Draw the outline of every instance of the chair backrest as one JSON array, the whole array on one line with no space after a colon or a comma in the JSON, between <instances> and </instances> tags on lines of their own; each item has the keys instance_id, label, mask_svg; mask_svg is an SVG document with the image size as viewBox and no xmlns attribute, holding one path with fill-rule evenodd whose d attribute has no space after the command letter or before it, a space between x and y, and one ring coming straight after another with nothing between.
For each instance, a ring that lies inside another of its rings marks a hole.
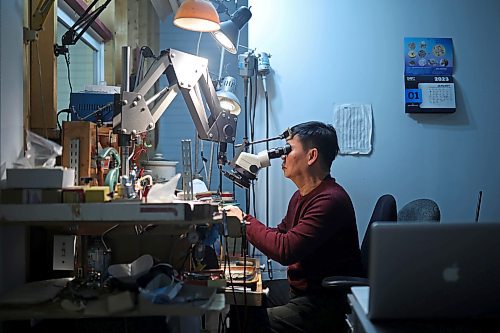
<instances>
[{"instance_id":1,"label":"chair backrest","mask_svg":"<svg viewBox=\"0 0 500 333\"><path fill-rule=\"evenodd\" d=\"M361 255L363 274L364 277L367 277L368 272L369 256L369 247L370 227L373 222L380 221L397 221L397 210L396 201L394 197L389 194L385 194L378 199L376 203L361 244Z\"/></svg>"},{"instance_id":2,"label":"chair backrest","mask_svg":"<svg viewBox=\"0 0 500 333\"><path fill-rule=\"evenodd\" d=\"M439 207L436 202L430 199L417 199L408 203L401 208L398 213L397 220L400 221L433 221L440 222L440 211Z\"/></svg>"}]
</instances>

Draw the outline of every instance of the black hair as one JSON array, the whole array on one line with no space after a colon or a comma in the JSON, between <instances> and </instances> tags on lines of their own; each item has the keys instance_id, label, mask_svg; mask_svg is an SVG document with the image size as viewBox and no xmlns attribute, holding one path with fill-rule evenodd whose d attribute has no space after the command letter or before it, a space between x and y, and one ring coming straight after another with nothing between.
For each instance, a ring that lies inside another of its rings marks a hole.
<instances>
[{"instance_id":1,"label":"black hair","mask_svg":"<svg viewBox=\"0 0 500 333\"><path fill-rule=\"evenodd\" d=\"M311 121L295 125L291 128L292 136L293 137L297 135L304 149L317 148L319 155L319 161L324 168L328 170L330 169L333 161L338 154L339 150L338 141L336 131L332 125L323 123L318 121Z\"/></svg>"}]
</instances>

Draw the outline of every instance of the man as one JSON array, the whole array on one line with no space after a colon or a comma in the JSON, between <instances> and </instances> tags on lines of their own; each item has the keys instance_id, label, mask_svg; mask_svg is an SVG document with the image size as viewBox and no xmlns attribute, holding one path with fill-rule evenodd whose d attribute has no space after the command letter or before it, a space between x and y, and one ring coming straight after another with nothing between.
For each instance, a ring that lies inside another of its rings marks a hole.
<instances>
[{"instance_id":1,"label":"man","mask_svg":"<svg viewBox=\"0 0 500 333\"><path fill-rule=\"evenodd\" d=\"M335 275L359 276L361 269L360 255L354 209L348 194L330 175L331 166L339 150L336 132L332 126L315 121L295 125L291 130L293 136L287 140L291 147L291 152L283 158L282 168L285 176L293 181L298 189L291 197L286 214L281 223L275 228L268 228L254 217L243 213L239 208L233 207L229 209L228 215L236 216L246 221L247 238L253 245L270 258L288 267L288 278L290 286L290 300L287 304L267 309L271 332L335 332L344 330L344 314L347 308L345 293L323 289L321 285L322 278Z\"/></svg>"}]
</instances>

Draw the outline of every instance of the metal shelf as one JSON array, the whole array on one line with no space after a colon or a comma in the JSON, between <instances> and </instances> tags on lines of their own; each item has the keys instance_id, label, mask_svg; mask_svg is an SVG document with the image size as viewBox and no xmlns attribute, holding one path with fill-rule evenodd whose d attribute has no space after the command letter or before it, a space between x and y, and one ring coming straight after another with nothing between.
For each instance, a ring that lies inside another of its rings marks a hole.
<instances>
[{"instance_id":1,"label":"metal shelf","mask_svg":"<svg viewBox=\"0 0 500 333\"><path fill-rule=\"evenodd\" d=\"M6 204L0 205L0 223L25 223L30 224L44 222L86 222L119 222L136 224L142 222L160 224L200 224L215 223L212 219L212 214L218 208L210 204L168 203L161 203L147 204L139 202L132 202L118 201L120 202L96 203L68 204Z\"/></svg>"}]
</instances>

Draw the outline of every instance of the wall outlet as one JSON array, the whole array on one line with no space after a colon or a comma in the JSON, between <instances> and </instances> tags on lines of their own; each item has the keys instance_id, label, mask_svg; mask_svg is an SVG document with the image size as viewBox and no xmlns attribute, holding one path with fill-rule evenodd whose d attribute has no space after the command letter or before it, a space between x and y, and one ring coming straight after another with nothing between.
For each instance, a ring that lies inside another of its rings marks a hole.
<instances>
[{"instance_id":1,"label":"wall outlet","mask_svg":"<svg viewBox=\"0 0 500 333\"><path fill-rule=\"evenodd\" d=\"M72 235L54 235L53 258L53 270L74 270L75 258L75 254L76 236Z\"/></svg>"}]
</instances>

